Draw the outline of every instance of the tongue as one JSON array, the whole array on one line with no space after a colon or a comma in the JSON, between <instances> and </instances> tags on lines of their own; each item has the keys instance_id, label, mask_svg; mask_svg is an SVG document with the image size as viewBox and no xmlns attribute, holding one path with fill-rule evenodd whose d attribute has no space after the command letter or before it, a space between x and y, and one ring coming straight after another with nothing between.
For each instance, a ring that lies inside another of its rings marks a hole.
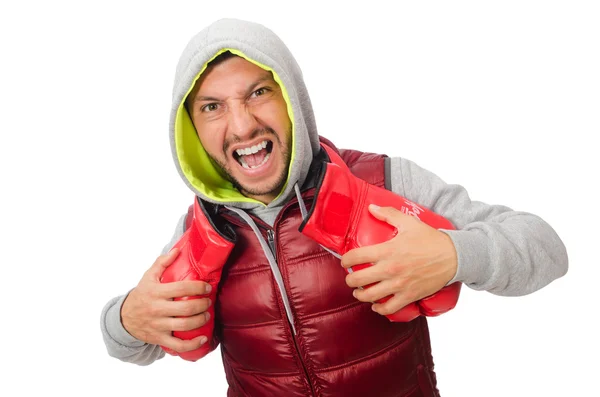
<instances>
[{"instance_id":1,"label":"tongue","mask_svg":"<svg viewBox=\"0 0 600 397\"><path fill-rule=\"evenodd\" d=\"M262 162L267 154L267 149L263 149L254 154L246 155L242 156L244 160L248 166L253 167L257 166L262 163Z\"/></svg>"}]
</instances>

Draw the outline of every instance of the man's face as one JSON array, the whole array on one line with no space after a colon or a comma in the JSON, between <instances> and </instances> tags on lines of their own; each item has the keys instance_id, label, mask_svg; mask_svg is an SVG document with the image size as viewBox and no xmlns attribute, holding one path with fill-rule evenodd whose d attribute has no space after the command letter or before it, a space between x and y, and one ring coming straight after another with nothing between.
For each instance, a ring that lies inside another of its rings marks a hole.
<instances>
[{"instance_id":1,"label":"man's face","mask_svg":"<svg viewBox=\"0 0 600 397\"><path fill-rule=\"evenodd\" d=\"M288 116L287 107L280 88L273 78L272 74L240 57L235 56L207 69L190 94L188 105L192 120L203 146L214 162L219 165L239 191L246 196L268 203L278 195L286 181L291 154L291 122Z\"/></svg>"}]
</instances>

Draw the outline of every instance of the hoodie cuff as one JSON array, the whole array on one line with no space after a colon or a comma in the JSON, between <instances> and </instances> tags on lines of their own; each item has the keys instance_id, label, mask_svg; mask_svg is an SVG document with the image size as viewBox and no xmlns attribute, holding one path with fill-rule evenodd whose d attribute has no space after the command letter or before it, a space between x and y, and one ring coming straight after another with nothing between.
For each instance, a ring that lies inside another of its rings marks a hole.
<instances>
[{"instance_id":1,"label":"hoodie cuff","mask_svg":"<svg viewBox=\"0 0 600 397\"><path fill-rule=\"evenodd\" d=\"M474 289L481 289L481 287L486 281L491 279L493 273L489 266L489 252L487 247L488 241L486 236L483 236L473 231L440 229L438 230L448 235L453 242L456 250L458 263L456 275L446 284L449 285L455 282L461 282L468 285Z\"/></svg>"},{"instance_id":2,"label":"hoodie cuff","mask_svg":"<svg viewBox=\"0 0 600 397\"><path fill-rule=\"evenodd\" d=\"M124 302L128 295L127 294L117 300L113 306L108 309L105 320L106 322L106 329L111 338L120 344L131 348L145 346L145 342L141 341L129 334L122 324L121 319L121 309Z\"/></svg>"}]
</instances>

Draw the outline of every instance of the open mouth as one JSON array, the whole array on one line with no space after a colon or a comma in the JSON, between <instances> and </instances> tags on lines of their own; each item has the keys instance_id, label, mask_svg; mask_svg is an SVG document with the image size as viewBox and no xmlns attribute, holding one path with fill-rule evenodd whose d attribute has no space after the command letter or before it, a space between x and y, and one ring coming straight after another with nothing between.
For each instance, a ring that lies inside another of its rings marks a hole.
<instances>
[{"instance_id":1,"label":"open mouth","mask_svg":"<svg viewBox=\"0 0 600 397\"><path fill-rule=\"evenodd\" d=\"M233 152L233 157L244 169L255 169L265 164L269 158L273 148L273 142L269 140L265 140L255 145L242 149L238 149Z\"/></svg>"}]
</instances>

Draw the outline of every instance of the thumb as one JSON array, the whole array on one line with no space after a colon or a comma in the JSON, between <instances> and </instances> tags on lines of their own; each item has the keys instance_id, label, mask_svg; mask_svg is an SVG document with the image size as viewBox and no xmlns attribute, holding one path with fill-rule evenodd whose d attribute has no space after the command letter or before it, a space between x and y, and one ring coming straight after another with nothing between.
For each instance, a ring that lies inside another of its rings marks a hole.
<instances>
[{"instance_id":1,"label":"thumb","mask_svg":"<svg viewBox=\"0 0 600 397\"><path fill-rule=\"evenodd\" d=\"M389 224L399 229L400 230L402 225L405 221L406 217L411 217L405 214L401 211L393 207L380 207L374 204L370 204L368 208L370 213L376 218Z\"/></svg>"},{"instance_id":2,"label":"thumb","mask_svg":"<svg viewBox=\"0 0 600 397\"><path fill-rule=\"evenodd\" d=\"M155 280L159 280L166 268L170 266L178 256L181 251L179 247L176 247L171 249L168 253L159 256L150 268L147 273L148 276Z\"/></svg>"}]
</instances>

